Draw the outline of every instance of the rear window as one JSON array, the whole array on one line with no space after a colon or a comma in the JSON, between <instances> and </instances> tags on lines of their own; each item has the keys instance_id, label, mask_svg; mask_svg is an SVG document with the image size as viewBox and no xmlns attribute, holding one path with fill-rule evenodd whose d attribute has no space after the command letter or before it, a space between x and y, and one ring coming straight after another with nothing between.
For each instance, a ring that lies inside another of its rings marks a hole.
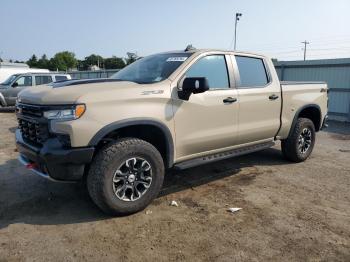
<instances>
[{"instance_id":1,"label":"rear window","mask_svg":"<svg viewBox=\"0 0 350 262\"><path fill-rule=\"evenodd\" d=\"M263 60L258 58L249 57L241 56L235 56L239 72L240 78L240 87L243 88L261 87L265 86L268 82L267 72L266 71Z\"/></svg>"},{"instance_id":2,"label":"rear window","mask_svg":"<svg viewBox=\"0 0 350 262\"><path fill-rule=\"evenodd\" d=\"M35 81L36 85L40 85L47 84L52 82L52 77L50 76L35 76Z\"/></svg>"},{"instance_id":3,"label":"rear window","mask_svg":"<svg viewBox=\"0 0 350 262\"><path fill-rule=\"evenodd\" d=\"M67 76L55 76L55 80L58 81L63 81L68 79Z\"/></svg>"}]
</instances>

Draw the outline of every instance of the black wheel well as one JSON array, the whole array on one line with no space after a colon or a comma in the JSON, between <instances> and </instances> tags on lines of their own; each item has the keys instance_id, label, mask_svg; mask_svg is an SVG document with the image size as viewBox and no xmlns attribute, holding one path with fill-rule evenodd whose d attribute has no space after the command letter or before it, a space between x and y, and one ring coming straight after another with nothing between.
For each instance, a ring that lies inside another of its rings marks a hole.
<instances>
[{"instance_id":1,"label":"black wheel well","mask_svg":"<svg viewBox=\"0 0 350 262\"><path fill-rule=\"evenodd\" d=\"M321 113L319 108L312 106L304 108L303 108L298 115L298 118L306 118L310 119L313 123L316 131L319 131L321 126Z\"/></svg>"},{"instance_id":2,"label":"black wheel well","mask_svg":"<svg viewBox=\"0 0 350 262\"><path fill-rule=\"evenodd\" d=\"M173 148L169 144L168 138L162 129L154 125L148 124L136 124L138 125L133 125L122 127L112 131L107 134L100 140L96 146L95 146L97 150L106 144L117 139L122 138L129 137L141 139L153 145L160 153L163 159L164 163L167 167L171 167L173 159L172 160L173 155L172 152Z\"/></svg>"}]
</instances>

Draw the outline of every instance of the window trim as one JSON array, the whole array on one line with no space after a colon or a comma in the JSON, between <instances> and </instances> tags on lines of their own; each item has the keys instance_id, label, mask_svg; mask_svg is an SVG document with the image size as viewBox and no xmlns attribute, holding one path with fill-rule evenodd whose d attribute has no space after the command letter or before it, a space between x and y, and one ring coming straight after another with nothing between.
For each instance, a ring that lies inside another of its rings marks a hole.
<instances>
[{"instance_id":1,"label":"window trim","mask_svg":"<svg viewBox=\"0 0 350 262\"><path fill-rule=\"evenodd\" d=\"M237 77L236 88L239 89L254 89L259 88L259 89L268 87L272 82L272 79L270 71L265 58L264 57L247 55L241 54L233 54L233 63L235 74L236 79ZM258 85L247 87L241 87L241 78L237 62L236 57L243 57L262 60L265 71L267 82L265 85Z\"/></svg>"},{"instance_id":2,"label":"window trim","mask_svg":"<svg viewBox=\"0 0 350 262\"><path fill-rule=\"evenodd\" d=\"M223 53L212 53L208 54L200 55L193 60L195 61L191 61L191 62L186 69L182 74L177 83L177 86L179 86L183 81L185 77L187 72L191 69L191 67L201 59L210 56L223 56L225 61L226 71L228 83L228 88L222 88L210 89L210 86L209 89L207 92L212 91L216 91L229 90L233 89L231 83L231 77L229 71L228 63L227 54Z\"/></svg>"}]
</instances>

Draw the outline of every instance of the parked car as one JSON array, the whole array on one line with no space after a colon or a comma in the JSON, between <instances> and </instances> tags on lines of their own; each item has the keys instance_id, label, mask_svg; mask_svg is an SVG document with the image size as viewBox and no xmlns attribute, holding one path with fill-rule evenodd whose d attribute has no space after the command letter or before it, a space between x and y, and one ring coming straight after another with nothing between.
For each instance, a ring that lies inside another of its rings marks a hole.
<instances>
[{"instance_id":1,"label":"parked car","mask_svg":"<svg viewBox=\"0 0 350 262\"><path fill-rule=\"evenodd\" d=\"M0 63L0 83L1 83L6 80L6 79L12 75L16 74L33 73L49 73L49 71L48 69L44 69L30 68L27 64L23 63L22 63L1 62Z\"/></svg>"},{"instance_id":2,"label":"parked car","mask_svg":"<svg viewBox=\"0 0 350 262\"><path fill-rule=\"evenodd\" d=\"M183 169L268 148L274 145L277 140L281 140L283 154L289 161L300 162L306 160L313 150L316 132L323 127L327 113L327 84L320 82L280 82L271 60L263 55L217 50L187 50L157 54L143 58L122 69L109 79L75 80L27 89L20 93L18 100L17 114L19 126L16 132L16 140L20 161L37 174L56 181L79 181L86 178L88 190L93 201L104 211L110 214L129 214L143 209L157 196L162 186L165 169L174 167Z\"/></svg>"},{"instance_id":3,"label":"parked car","mask_svg":"<svg viewBox=\"0 0 350 262\"><path fill-rule=\"evenodd\" d=\"M0 84L0 106L4 107L9 106L14 106L17 98L18 93L25 89L29 87L46 84L59 81L66 80L70 80L71 76L67 74L45 73L27 73L23 74L15 74L10 76L7 80Z\"/></svg>"}]
</instances>

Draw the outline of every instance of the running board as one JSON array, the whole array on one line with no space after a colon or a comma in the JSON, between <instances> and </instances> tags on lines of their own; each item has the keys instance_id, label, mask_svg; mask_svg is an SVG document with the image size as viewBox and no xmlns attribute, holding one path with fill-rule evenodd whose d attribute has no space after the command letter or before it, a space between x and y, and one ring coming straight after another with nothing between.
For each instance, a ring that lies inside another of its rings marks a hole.
<instances>
[{"instance_id":1,"label":"running board","mask_svg":"<svg viewBox=\"0 0 350 262\"><path fill-rule=\"evenodd\" d=\"M267 142L259 144L252 145L235 149L210 155L200 157L175 164L174 167L178 169L185 169L196 166L213 162L221 160L239 156L251 153L265 149L269 148L275 145L275 144L272 140L271 142Z\"/></svg>"}]
</instances>

